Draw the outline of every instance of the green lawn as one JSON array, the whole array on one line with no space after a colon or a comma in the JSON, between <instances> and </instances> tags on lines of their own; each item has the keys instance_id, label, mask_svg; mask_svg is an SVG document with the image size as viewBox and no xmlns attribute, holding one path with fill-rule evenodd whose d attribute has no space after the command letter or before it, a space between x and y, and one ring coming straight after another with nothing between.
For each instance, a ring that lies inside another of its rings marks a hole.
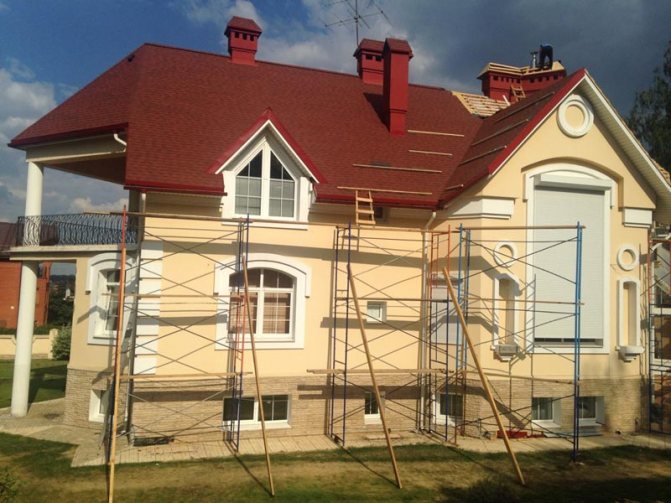
<instances>
[{"instance_id":1,"label":"green lawn","mask_svg":"<svg viewBox=\"0 0 671 503\"><path fill-rule=\"evenodd\" d=\"M386 449L372 448L272 456L277 496L271 499L265 489L267 484L264 460L258 456L245 456L238 460L233 459L160 464L122 465L117 468L115 500L127 502L257 502L349 502L374 501L397 502L512 502L648 502L671 501L671 451L657 451L632 447L611 448L584 452L579 464L568 463L568 452L544 452L518 456L528 481L526 489L517 485L506 455L478 455L436 445L397 447L397 455L404 484L403 491L395 487ZM106 489L105 469L101 467L72 469L68 466L74 449L71 445L0 434L0 475L16 480L17 502L105 501Z\"/></svg>"},{"instance_id":2,"label":"green lawn","mask_svg":"<svg viewBox=\"0 0 671 503\"><path fill-rule=\"evenodd\" d=\"M67 366L67 361L61 361L42 359L32 360L29 399L30 403L64 397ZM9 360L0 360L0 408L9 407L11 400L11 393L13 373L13 361Z\"/></svg>"}]
</instances>

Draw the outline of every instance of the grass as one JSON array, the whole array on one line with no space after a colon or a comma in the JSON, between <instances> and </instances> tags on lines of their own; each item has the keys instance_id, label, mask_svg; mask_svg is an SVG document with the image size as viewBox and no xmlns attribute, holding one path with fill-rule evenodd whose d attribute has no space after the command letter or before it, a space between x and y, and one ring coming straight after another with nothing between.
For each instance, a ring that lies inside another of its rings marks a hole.
<instances>
[{"instance_id":1,"label":"grass","mask_svg":"<svg viewBox=\"0 0 671 503\"><path fill-rule=\"evenodd\" d=\"M65 389L67 366L68 362L44 359L33 359L31 366L31 372L29 398L30 403L54 399L64 397ZM13 361L9 360L2 360L0 363L0 408L7 407L11 404L11 393L13 373Z\"/></svg>"},{"instance_id":2,"label":"grass","mask_svg":"<svg viewBox=\"0 0 671 503\"><path fill-rule=\"evenodd\" d=\"M272 457L277 496L272 501L265 489L267 483L264 460L261 456L245 456L235 459L160 464L122 465L117 468L116 500L128 502L158 502L169 501L192 502L226 501L321 502L377 501L402 502L533 502L646 502L671 501L671 451L658 451L632 447L610 448L584 452L578 464L568 463L568 452L547 452L519 455L520 461L528 481L528 488L516 485L508 459L502 454L473 454L436 445L397 447L397 455L404 484L404 490L396 489L386 449L372 448L309 453L277 454ZM104 501L106 492L105 468L99 467L73 469L68 466L74 449L71 445L0 434L0 470L7 468L18 481L17 502L68 501Z\"/></svg>"}]
</instances>

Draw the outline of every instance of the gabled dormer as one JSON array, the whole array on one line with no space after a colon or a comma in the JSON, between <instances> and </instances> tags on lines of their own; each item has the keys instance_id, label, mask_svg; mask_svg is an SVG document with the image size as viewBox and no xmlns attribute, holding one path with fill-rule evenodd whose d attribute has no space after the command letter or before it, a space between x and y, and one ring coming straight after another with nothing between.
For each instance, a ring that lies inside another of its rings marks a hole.
<instances>
[{"instance_id":1,"label":"gabled dormer","mask_svg":"<svg viewBox=\"0 0 671 503\"><path fill-rule=\"evenodd\" d=\"M307 222L309 209L314 199L313 184L324 180L305 154L282 126L269 108L250 129L232 146L222 156L210 172L223 176L225 195L222 199L222 218L248 217L258 220L271 220L281 222Z\"/></svg>"}]
</instances>

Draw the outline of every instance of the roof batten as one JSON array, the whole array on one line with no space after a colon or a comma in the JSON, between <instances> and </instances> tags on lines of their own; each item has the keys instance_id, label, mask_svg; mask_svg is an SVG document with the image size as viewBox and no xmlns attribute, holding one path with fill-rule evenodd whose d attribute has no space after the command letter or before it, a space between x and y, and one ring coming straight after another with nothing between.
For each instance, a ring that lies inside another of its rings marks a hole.
<instances>
[{"instance_id":1,"label":"roof batten","mask_svg":"<svg viewBox=\"0 0 671 503\"><path fill-rule=\"evenodd\" d=\"M505 149L508 145L502 145L500 146L492 149L479 155L464 160L459 164L460 166L481 158L492 154Z\"/></svg>"},{"instance_id":2,"label":"roof batten","mask_svg":"<svg viewBox=\"0 0 671 503\"><path fill-rule=\"evenodd\" d=\"M406 131L409 133L420 134L433 135L444 136L459 137L463 137L466 135L459 133L437 132L436 131L414 130L410 130Z\"/></svg>"},{"instance_id":3,"label":"roof batten","mask_svg":"<svg viewBox=\"0 0 671 503\"><path fill-rule=\"evenodd\" d=\"M453 157L452 153L445 152L431 151L408 149L408 152L411 153L423 154L432 155L439 155L444 156Z\"/></svg>"},{"instance_id":4,"label":"roof batten","mask_svg":"<svg viewBox=\"0 0 671 503\"><path fill-rule=\"evenodd\" d=\"M485 137L471 144L471 146L475 146L502 134L518 127L530 121L529 117L524 119L519 121Z\"/></svg>"},{"instance_id":5,"label":"roof batten","mask_svg":"<svg viewBox=\"0 0 671 503\"><path fill-rule=\"evenodd\" d=\"M427 173L442 173L442 170L414 167L405 167L389 166L385 166L377 164L365 164L353 163L352 166L356 167L380 169L402 171L422 172Z\"/></svg>"},{"instance_id":6,"label":"roof batten","mask_svg":"<svg viewBox=\"0 0 671 503\"><path fill-rule=\"evenodd\" d=\"M339 186L338 185L337 189L342 190L366 191L375 192L379 192L399 194L418 195L422 195L431 196L432 192L413 191L399 190L379 188L361 187Z\"/></svg>"}]
</instances>

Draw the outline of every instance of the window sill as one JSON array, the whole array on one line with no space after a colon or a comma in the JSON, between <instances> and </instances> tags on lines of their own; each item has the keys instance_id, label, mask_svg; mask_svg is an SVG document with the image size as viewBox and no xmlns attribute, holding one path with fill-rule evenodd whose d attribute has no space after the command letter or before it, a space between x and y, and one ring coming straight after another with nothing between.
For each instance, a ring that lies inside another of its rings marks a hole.
<instances>
[{"instance_id":1,"label":"window sill","mask_svg":"<svg viewBox=\"0 0 671 503\"><path fill-rule=\"evenodd\" d=\"M561 425L557 423L553 420L532 420L532 424L539 427L539 428L546 429L557 429L561 428Z\"/></svg>"},{"instance_id":2,"label":"window sill","mask_svg":"<svg viewBox=\"0 0 671 503\"><path fill-rule=\"evenodd\" d=\"M286 421L266 421L265 424L266 429L292 429L291 425ZM241 421L240 426L240 431L252 431L261 430L261 422L247 422ZM224 431L230 431L231 429L225 422L222 426Z\"/></svg>"},{"instance_id":3,"label":"window sill","mask_svg":"<svg viewBox=\"0 0 671 503\"><path fill-rule=\"evenodd\" d=\"M99 335L95 335L89 338L88 344L93 345L111 346L115 344L116 340L116 336L114 335L107 336Z\"/></svg>"},{"instance_id":4,"label":"window sill","mask_svg":"<svg viewBox=\"0 0 671 503\"><path fill-rule=\"evenodd\" d=\"M309 225L305 222L301 222L293 220L276 219L272 217L255 216L257 217L250 216L250 227L276 229L299 230L308 230ZM248 217L245 215L233 215L232 218L244 221Z\"/></svg>"},{"instance_id":5,"label":"window sill","mask_svg":"<svg viewBox=\"0 0 671 503\"><path fill-rule=\"evenodd\" d=\"M382 423L381 418L378 416L373 416L369 417L364 417L364 424L367 425L381 425Z\"/></svg>"}]
</instances>

